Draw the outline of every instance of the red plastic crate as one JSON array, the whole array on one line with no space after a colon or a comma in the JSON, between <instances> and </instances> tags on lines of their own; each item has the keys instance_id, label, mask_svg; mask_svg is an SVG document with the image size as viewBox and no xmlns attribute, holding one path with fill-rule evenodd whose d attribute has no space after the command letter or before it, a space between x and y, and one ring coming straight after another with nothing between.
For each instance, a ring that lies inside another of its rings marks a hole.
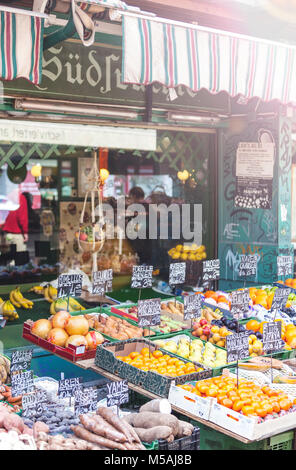
<instances>
[{"instance_id":1,"label":"red plastic crate","mask_svg":"<svg viewBox=\"0 0 296 470\"><path fill-rule=\"evenodd\" d=\"M111 306L111 309L110 309L112 313L116 313L116 314L134 321L138 323L138 318L129 314L124 311L120 310L121 309L115 306ZM134 305L124 306L122 307L124 308L129 308L130 306L134 306L137 304L132 304Z\"/></svg>"},{"instance_id":2,"label":"red plastic crate","mask_svg":"<svg viewBox=\"0 0 296 470\"><path fill-rule=\"evenodd\" d=\"M31 333L31 326L25 321L23 328L23 338L27 340L52 353L62 357L70 361L75 362L80 360L84 360L94 358L96 354L96 350L90 350L85 352L81 354L76 354L77 347L71 345L67 348L60 347L53 344Z\"/></svg>"}]
</instances>

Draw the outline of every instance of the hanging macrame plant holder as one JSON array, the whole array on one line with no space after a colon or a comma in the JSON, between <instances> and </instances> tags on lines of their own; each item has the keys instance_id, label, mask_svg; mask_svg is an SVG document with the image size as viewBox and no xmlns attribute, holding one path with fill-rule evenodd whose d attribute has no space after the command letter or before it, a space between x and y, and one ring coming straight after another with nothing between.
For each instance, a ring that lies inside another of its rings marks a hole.
<instances>
[{"instance_id":1,"label":"hanging macrame plant holder","mask_svg":"<svg viewBox=\"0 0 296 470\"><path fill-rule=\"evenodd\" d=\"M102 183L97 163L97 151L94 151L94 163L88 177L88 189L85 195L83 206L80 218L78 237L78 244L80 249L85 252L91 252L93 259L93 271L97 271L97 253L101 251L104 245L106 236L105 229L105 221L103 212L102 197ZM91 224L85 224L84 221L85 211L88 199L90 199L91 207ZM87 234L87 238L91 238L91 241L87 240L83 240L80 238L82 233ZM95 207L96 200L98 200L98 205Z\"/></svg>"}]
</instances>

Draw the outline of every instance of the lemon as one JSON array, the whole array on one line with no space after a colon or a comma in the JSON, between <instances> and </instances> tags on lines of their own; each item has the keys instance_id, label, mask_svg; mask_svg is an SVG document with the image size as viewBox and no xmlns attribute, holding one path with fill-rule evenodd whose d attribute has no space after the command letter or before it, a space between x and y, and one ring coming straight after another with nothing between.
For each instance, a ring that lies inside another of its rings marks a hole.
<instances>
[{"instance_id":1,"label":"lemon","mask_svg":"<svg viewBox=\"0 0 296 470\"><path fill-rule=\"evenodd\" d=\"M205 253L204 251L201 255L201 259L206 259L207 257L206 251Z\"/></svg>"},{"instance_id":2,"label":"lemon","mask_svg":"<svg viewBox=\"0 0 296 470\"><path fill-rule=\"evenodd\" d=\"M195 255L194 254L190 254L188 257L188 260L193 261L195 261Z\"/></svg>"},{"instance_id":3,"label":"lemon","mask_svg":"<svg viewBox=\"0 0 296 470\"><path fill-rule=\"evenodd\" d=\"M179 246L178 244L175 248L176 251L181 252L183 250L183 246L179 244Z\"/></svg>"},{"instance_id":4,"label":"lemon","mask_svg":"<svg viewBox=\"0 0 296 470\"><path fill-rule=\"evenodd\" d=\"M185 252L191 251L191 247L187 245L184 245L183 250Z\"/></svg>"},{"instance_id":5,"label":"lemon","mask_svg":"<svg viewBox=\"0 0 296 470\"><path fill-rule=\"evenodd\" d=\"M187 260L188 258L188 254L186 253L182 253L181 256L182 261L183 260Z\"/></svg>"},{"instance_id":6,"label":"lemon","mask_svg":"<svg viewBox=\"0 0 296 470\"><path fill-rule=\"evenodd\" d=\"M196 254L198 255L195 255L195 259L196 261L200 261L202 259L200 254Z\"/></svg>"},{"instance_id":7,"label":"lemon","mask_svg":"<svg viewBox=\"0 0 296 470\"><path fill-rule=\"evenodd\" d=\"M180 252L174 252L172 255L172 259L179 259L181 255Z\"/></svg>"}]
</instances>

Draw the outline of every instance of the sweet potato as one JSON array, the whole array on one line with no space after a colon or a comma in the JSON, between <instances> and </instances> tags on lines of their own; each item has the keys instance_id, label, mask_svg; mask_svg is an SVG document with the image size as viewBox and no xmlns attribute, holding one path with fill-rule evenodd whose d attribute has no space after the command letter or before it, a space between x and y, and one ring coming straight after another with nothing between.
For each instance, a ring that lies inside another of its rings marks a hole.
<instances>
[{"instance_id":1,"label":"sweet potato","mask_svg":"<svg viewBox=\"0 0 296 470\"><path fill-rule=\"evenodd\" d=\"M155 412L160 413L171 414L171 406L168 400L164 398L164 399L159 398L161 399L154 399L146 403L140 407L139 412L139 413L146 412Z\"/></svg>"},{"instance_id":2,"label":"sweet potato","mask_svg":"<svg viewBox=\"0 0 296 470\"><path fill-rule=\"evenodd\" d=\"M123 444L115 442L92 433L81 426L71 426L71 430L73 431L76 436L82 439L93 443L97 445L106 447L110 449L126 450Z\"/></svg>"},{"instance_id":3,"label":"sweet potato","mask_svg":"<svg viewBox=\"0 0 296 470\"><path fill-rule=\"evenodd\" d=\"M169 442L175 438L173 437L172 439L172 431L170 427L168 426L156 426L148 429L142 428L134 428L135 431L141 440L143 442L150 443L154 441L154 440L163 439L170 440Z\"/></svg>"},{"instance_id":4,"label":"sweet potato","mask_svg":"<svg viewBox=\"0 0 296 470\"><path fill-rule=\"evenodd\" d=\"M128 441L131 442L135 439L135 437L128 426L127 426L125 421L117 417L109 408L103 407L99 407L96 413L106 420L107 422L113 426L119 431L123 433L127 438Z\"/></svg>"},{"instance_id":5,"label":"sweet potato","mask_svg":"<svg viewBox=\"0 0 296 470\"><path fill-rule=\"evenodd\" d=\"M127 440L125 435L119 432L108 423L102 418L98 415L91 417L85 415L81 415L80 418L81 423L87 430L105 438L112 440L116 442L124 442Z\"/></svg>"},{"instance_id":6,"label":"sweet potato","mask_svg":"<svg viewBox=\"0 0 296 470\"><path fill-rule=\"evenodd\" d=\"M33 428L33 433L34 437L38 437L37 436L40 432L49 433L50 430L48 425L43 422L39 421L38 421L34 423Z\"/></svg>"},{"instance_id":7,"label":"sweet potato","mask_svg":"<svg viewBox=\"0 0 296 470\"><path fill-rule=\"evenodd\" d=\"M128 423L137 428L141 428L148 429L157 426L166 426L170 427L174 436L176 436L178 432L179 427L178 423L178 419L174 416L170 414L149 412L144 412L138 413L134 413L126 417Z\"/></svg>"}]
</instances>

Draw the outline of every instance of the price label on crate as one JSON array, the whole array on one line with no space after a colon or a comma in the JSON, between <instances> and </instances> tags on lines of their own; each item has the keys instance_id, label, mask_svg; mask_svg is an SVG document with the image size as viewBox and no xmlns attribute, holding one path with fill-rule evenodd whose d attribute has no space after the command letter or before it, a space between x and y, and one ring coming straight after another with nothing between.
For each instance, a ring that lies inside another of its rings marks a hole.
<instances>
[{"instance_id":1,"label":"price label on crate","mask_svg":"<svg viewBox=\"0 0 296 470\"><path fill-rule=\"evenodd\" d=\"M139 289L146 288L151 288L152 286L152 280L153 266L150 266L142 265L140 266L133 266L132 276L131 283L131 288L135 288Z\"/></svg>"},{"instance_id":2,"label":"price label on crate","mask_svg":"<svg viewBox=\"0 0 296 470\"><path fill-rule=\"evenodd\" d=\"M31 418L38 414L45 412L47 403L47 393L43 390L38 389L33 392L26 394L22 395L22 416L27 418Z\"/></svg>"},{"instance_id":3,"label":"price label on crate","mask_svg":"<svg viewBox=\"0 0 296 470\"><path fill-rule=\"evenodd\" d=\"M33 349L29 348L31 349L18 349L13 351L11 357L11 364L10 368L11 372L22 371L29 369L30 369L33 352Z\"/></svg>"},{"instance_id":4,"label":"price label on crate","mask_svg":"<svg viewBox=\"0 0 296 470\"><path fill-rule=\"evenodd\" d=\"M277 256L277 273L278 277L294 276L294 261L293 256Z\"/></svg>"},{"instance_id":5,"label":"price label on crate","mask_svg":"<svg viewBox=\"0 0 296 470\"><path fill-rule=\"evenodd\" d=\"M106 292L111 292L113 288L112 286L113 276L113 270L111 269L105 269L107 270L95 271L93 272L92 293L92 294L102 296L104 296Z\"/></svg>"},{"instance_id":6,"label":"price label on crate","mask_svg":"<svg viewBox=\"0 0 296 470\"><path fill-rule=\"evenodd\" d=\"M34 383L33 372L32 370L28 370L30 371L26 371L12 374L11 377L11 387L12 397L16 397L25 394L33 392L35 389Z\"/></svg>"},{"instance_id":7,"label":"price label on crate","mask_svg":"<svg viewBox=\"0 0 296 470\"><path fill-rule=\"evenodd\" d=\"M116 406L114 405L119 406L121 405L129 402L129 391L127 379L122 381L114 382L107 383L107 407Z\"/></svg>"},{"instance_id":8,"label":"price label on crate","mask_svg":"<svg viewBox=\"0 0 296 470\"><path fill-rule=\"evenodd\" d=\"M96 412L97 408L98 396L96 387L90 387L88 388L83 388L76 390L74 397L75 401L74 408L75 416L78 416L82 414L86 414L90 412Z\"/></svg>"},{"instance_id":9,"label":"price label on crate","mask_svg":"<svg viewBox=\"0 0 296 470\"><path fill-rule=\"evenodd\" d=\"M218 259L212 259L214 260L209 260L203 261L203 274L202 276L203 282L212 281L214 281L220 279L220 260Z\"/></svg>"},{"instance_id":10,"label":"price label on crate","mask_svg":"<svg viewBox=\"0 0 296 470\"><path fill-rule=\"evenodd\" d=\"M249 342L248 340L249 336L248 332L243 332L236 334L228 335L226 338L227 360L227 363L229 363L244 359L244 358L249 357Z\"/></svg>"},{"instance_id":11,"label":"price label on crate","mask_svg":"<svg viewBox=\"0 0 296 470\"><path fill-rule=\"evenodd\" d=\"M281 308L286 306L287 300L291 290L290 288L277 288L274 292L274 296L272 301L271 310L273 311L280 310Z\"/></svg>"},{"instance_id":12,"label":"price label on crate","mask_svg":"<svg viewBox=\"0 0 296 470\"><path fill-rule=\"evenodd\" d=\"M169 265L169 285L172 286L183 284L185 283L186 275L186 265L185 261L180 263L173 263Z\"/></svg>"},{"instance_id":13,"label":"price label on crate","mask_svg":"<svg viewBox=\"0 0 296 470\"><path fill-rule=\"evenodd\" d=\"M239 274L238 272L239 277L244 277L244 278L252 276L252 277L256 277L257 273L258 256L256 254L254 255L240 255L240 259L238 268Z\"/></svg>"},{"instance_id":14,"label":"price label on crate","mask_svg":"<svg viewBox=\"0 0 296 470\"><path fill-rule=\"evenodd\" d=\"M184 302L184 321L189 320L193 318L200 317L201 315L202 305L204 300L201 294L191 294L183 296Z\"/></svg>"},{"instance_id":15,"label":"price label on crate","mask_svg":"<svg viewBox=\"0 0 296 470\"><path fill-rule=\"evenodd\" d=\"M160 324L161 320L161 298L154 298L156 299L139 300L138 305L138 326L143 328L144 327L155 326Z\"/></svg>"},{"instance_id":16,"label":"price label on crate","mask_svg":"<svg viewBox=\"0 0 296 470\"><path fill-rule=\"evenodd\" d=\"M82 292L82 274L63 274L58 277L58 292L57 296L58 298L65 297L80 297Z\"/></svg>"},{"instance_id":17,"label":"price label on crate","mask_svg":"<svg viewBox=\"0 0 296 470\"><path fill-rule=\"evenodd\" d=\"M244 314L248 313L249 309L249 305L250 299L249 290L247 289L243 289L245 290L240 290L232 292L231 295L231 313L233 317L239 319L244 318Z\"/></svg>"},{"instance_id":18,"label":"price label on crate","mask_svg":"<svg viewBox=\"0 0 296 470\"><path fill-rule=\"evenodd\" d=\"M73 378L63 379L59 380L58 391L58 396L61 398L70 398L74 396L77 391L82 389L82 384L83 380L82 377L75 377Z\"/></svg>"},{"instance_id":19,"label":"price label on crate","mask_svg":"<svg viewBox=\"0 0 296 470\"><path fill-rule=\"evenodd\" d=\"M263 324L263 351L268 354L270 354L274 352L279 351L283 349L285 343L282 339L282 325L281 321L276 321L274 322L268 322Z\"/></svg>"}]
</instances>

